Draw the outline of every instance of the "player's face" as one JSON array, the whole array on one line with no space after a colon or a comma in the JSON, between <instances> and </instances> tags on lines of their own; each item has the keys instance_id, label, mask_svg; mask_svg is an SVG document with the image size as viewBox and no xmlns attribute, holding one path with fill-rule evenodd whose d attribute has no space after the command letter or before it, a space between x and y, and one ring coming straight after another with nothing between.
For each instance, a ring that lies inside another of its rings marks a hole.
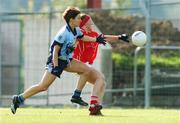
<instances>
[{"instance_id":1,"label":"player's face","mask_svg":"<svg viewBox=\"0 0 180 123\"><path fill-rule=\"evenodd\" d=\"M92 20L93 19L89 19L85 25L87 29L92 29L92 27L94 24Z\"/></svg>"},{"instance_id":2,"label":"player's face","mask_svg":"<svg viewBox=\"0 0 180 123\"><path fill-rule=\"evenodd\" d=\"M73 23L75 27L78 27L79 26L81 21L81 17L79 13L73 20Z\"/></svg>"}]
</instances>

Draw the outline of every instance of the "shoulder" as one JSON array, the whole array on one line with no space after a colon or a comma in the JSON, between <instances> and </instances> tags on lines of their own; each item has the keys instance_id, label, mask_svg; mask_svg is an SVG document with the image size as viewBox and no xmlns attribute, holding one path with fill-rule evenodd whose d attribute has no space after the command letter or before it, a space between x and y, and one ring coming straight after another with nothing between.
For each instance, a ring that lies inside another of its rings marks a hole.
<instances>
[{"instance_id":1,"label":"shoulder","mask_svg":"<svg viewBox=\"0 0 180 123\"><path fill-rule=\"evenodd\" d=\"M62 26L64 27L60 28L56 35L54 39L58 41L60 41L61 39L61 41L66 39L68 31L66 28L66 26Z\"/></svg>"},{"instance_id":2,"label":"shoulder","mask_svg":"<svg viewBox=\"0 0 180 123\"><path fill-rule=\"evenodd\" d=\"M64 37L64 38L68 36L68 35L71 31L66 27L68 26L62 26L64 27L60 28L56 35L56 37Z\"/></svg>"},{"instance_id":3,"label":"shoulder","mask_svg":"<svg viewBox=\"0 0 180 123\"><path fill-rule=\"evenodd\" d=\"M66 26L64 26L61 28L60 29L58 32L59 35L63 35L69 32L68 31L68 30Z\"/></svg>"}]
</instances>

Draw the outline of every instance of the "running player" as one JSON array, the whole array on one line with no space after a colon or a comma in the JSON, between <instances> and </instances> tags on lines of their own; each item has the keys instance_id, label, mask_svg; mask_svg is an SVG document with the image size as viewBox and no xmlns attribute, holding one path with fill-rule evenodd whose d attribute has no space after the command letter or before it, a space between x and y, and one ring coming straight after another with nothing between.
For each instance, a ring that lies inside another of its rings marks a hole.
<instances>
[{"instance_id":1,"label":"running player","mask_svg":"<svg viewBox=\"0 0 180 123\"><path fill-rule=\"evenodd\" d=\"M69 7L64 11L63 16L67 24L59 30L59 31L52 42L48 59L46 65L46 69L43 76L41 80L38 84L34 85L26 90L25 91L25 92L19 95L14 95L12 99L12 103L11 108L12 113L15 114L17 109L25 100L26 99L40 92L45 91L47 90L49 86L53 83L56 78L59 77L60 79L60 76L63 71L64 70L68 72L74 72L80 74L80 75L92 73L92 69L85 64L77 60L72 58L72 52L73 52L76 39L81 39L85 41L90 41L97 42L101 44L105 44L106 42L104 38L101 35L97 37L91 37L83 35L79 27L81 21L80 10L77 8L73 7Z\"/></svg>"}]
</instances>

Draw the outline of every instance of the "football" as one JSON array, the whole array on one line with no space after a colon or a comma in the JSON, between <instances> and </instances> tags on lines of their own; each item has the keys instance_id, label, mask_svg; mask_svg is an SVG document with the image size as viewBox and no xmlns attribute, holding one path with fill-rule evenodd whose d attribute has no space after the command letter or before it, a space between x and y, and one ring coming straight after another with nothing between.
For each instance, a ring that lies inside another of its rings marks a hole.
<instances>
[{"instance_id":1,"label":"football","mask_svg":"<svg viewBox=\"0 0 180 123\"><path fill-rule=\"evenodd\" d=\"M132 43L137 46L142 47L146 44L147 40L147 37L145 33L141 31L135 31L132 35L131 39L132 37Z\"/></svg>"}]
</instances>

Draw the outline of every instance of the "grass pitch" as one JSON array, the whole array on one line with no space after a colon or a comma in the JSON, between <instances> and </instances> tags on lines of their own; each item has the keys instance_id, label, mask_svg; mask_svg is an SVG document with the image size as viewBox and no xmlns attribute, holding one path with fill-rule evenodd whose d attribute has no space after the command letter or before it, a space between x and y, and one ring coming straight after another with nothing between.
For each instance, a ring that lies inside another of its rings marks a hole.
<instances>
[{"instance_id":1,"label":"grass pitch","mask_svg":"<svg viewBox=\"0 0 180 123\"><path fill-rule=\"evenodd\" d=\"M9 108L0 108L0 123L180 123L180 110L168 109L122 109L118 108L114 109L115 108L109 109L103 109L102 112L105 116L90 116L88 115L89 113L87 109L76 109L62 108L58 109L52 108L54 109L34 108L20 108L15 115L12 114Z\"/></svg>"}]
</instances>

